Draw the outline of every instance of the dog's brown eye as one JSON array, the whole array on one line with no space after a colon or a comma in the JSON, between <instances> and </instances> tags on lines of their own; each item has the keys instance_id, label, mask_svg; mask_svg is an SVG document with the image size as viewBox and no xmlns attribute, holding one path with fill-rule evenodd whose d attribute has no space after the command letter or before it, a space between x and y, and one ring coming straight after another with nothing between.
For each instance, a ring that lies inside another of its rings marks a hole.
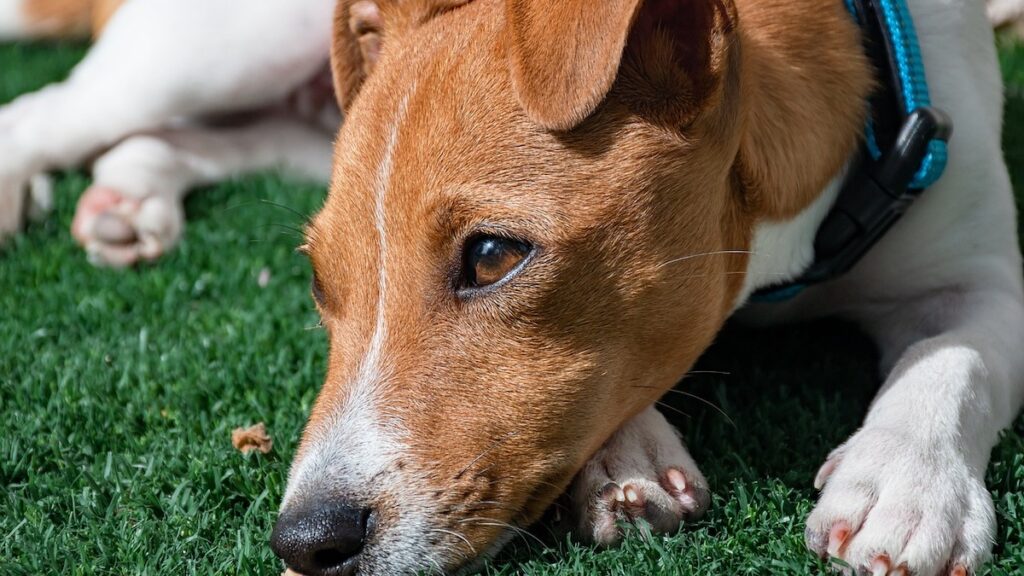
<instances>
[{"instance_id":1,"label":"dog's brown eye","mask_svg":"<svg viewBox=\"0 0 1024 576\"><path fill-rule=\"evenodd\" d=\"M498 283L510 276L520 268L532 251L532 247L524 242L491 235L481 235L470 239L465 246L461 288L467 289L487 287Z\"/></svg>"}]
</instances>

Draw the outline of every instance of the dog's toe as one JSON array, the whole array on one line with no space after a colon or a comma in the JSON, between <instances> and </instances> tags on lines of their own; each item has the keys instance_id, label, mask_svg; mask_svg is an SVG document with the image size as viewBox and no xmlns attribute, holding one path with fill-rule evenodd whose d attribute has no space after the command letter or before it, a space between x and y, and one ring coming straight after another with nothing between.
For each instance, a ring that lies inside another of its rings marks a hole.
<instances>
[{"instance_id":1,"label":"dog's toe","mask_svg":"<svg viewBox=\"0 0 1024 576\"><path fill-rule=\"evenodd\" d=\"M989 552L995 522L991 499L982 481L954 451L943 453L916 444L911 438L877 430L862 430L832 456L832 463L825 466L817 481L823 490L817 506L807 521L807 546L821 556L841 561L838 568L846 573L927 576L966 576L985 562Z\"/></svg>"},{"instance_id":2,"label":"dog's toe","mask_svg":"<svg viewBox=\"0 0 1024 576\"><path fill-rule=\"evenodd\" d=\"M692 504L689 497L681 498L672 494L662 486L645 478L635 478L620 484L616 482L609 482L597 492L587 506L583 519L582 535L600 545L615 545L621 540L623 523L645 523L656 533L667 533L677 530L690 513L687 508Z\"/></svg>"},{"instance_id":3,"label":"dog's toe","mask_svg":"<svg viewBox=\"0 0 1024 576\"><path fill-rule=\"evenodd\" d=\"M578 519L577 530L581 538L603 545L616 545L622 538L622 525L626 523L644 523L657 533L672 533L685 521L698 518L705 512L711 499L707 483L675 433L659 414L652 409L649 413L642 414L625 426L594 455L577 477L572 493Z\"/></svg>"},{"instance_id":4,"label":"dog's toe","mask_svg":"<svg viewBox=\"0 0 1024 576\"><path fill-rule=\"evenodd\" d=\"M687 520L695 520L700 518L709 507L711 496L710 492L706 486L688 480L684 471L680 469L670 467L665 470L661 477L661 486L678 501L685 515Z\"/></svg>"}]
</instances>

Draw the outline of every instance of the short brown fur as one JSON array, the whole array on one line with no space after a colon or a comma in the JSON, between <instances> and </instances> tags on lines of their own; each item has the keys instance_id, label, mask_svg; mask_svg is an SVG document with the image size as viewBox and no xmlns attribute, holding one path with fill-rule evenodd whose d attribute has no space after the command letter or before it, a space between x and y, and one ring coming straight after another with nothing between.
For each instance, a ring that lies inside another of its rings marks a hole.
<instances>
[{"instance_id":1,"label":"short brown fur","mask_svg":"<svg viewBox=\"0 0 1024 576\"><path fill-rule=\"evenodd\" d=\"M328 202L309 227L309 254L324 295L320 306L331 341L327 380L313 410L299 457L350 395L350 383L374 331L378 303L384 308L388 331L377 389L382 416L401 422L411 437L405 463L433 485L412 488L436 493L447 513L435 521L442 528L473 512L475 502L501 502L486 513L497 520L528 524L568 485L577 470L611 433L676 383L713 339L734 306L743 278L754 227L761 220L790 218L812 202L855 150L872 81L855 29L840 4L798 0L689 0L685 19L645 11L668 3L613 2L608 22L592 17L593 3L582 0L479 0L466 5L428 2L383 3L380 60L367 75L345 1L339 5L333 59L339 95L349 113L337 146L335 175ZM490 295L464 300L454 294L462 242L479 230L523 238L538 247L525 271ZM386 201L387 259L379 258L374 196L391 133L396 137ZM469 523L459 527L477 549L485 549L501 530ZM594 68L559 77L566 58L581 64L596 53ZM680 33L644 22L699 22ZM374 281L382 265L389 279L383 295ZM538 28L537 13L553 20Z\"/></svg>"},{"instance_id":2,"label":"short brown fur","mask_svg":"<svg viewBox=\"0 0 1024 576\"><path fill-rule=\"evenodd\" d=\"M34 33L43 37L66 38L98 37L112 16L125 0L24 0L23 12L33 27Z\"/></svg>"}]
</instances>

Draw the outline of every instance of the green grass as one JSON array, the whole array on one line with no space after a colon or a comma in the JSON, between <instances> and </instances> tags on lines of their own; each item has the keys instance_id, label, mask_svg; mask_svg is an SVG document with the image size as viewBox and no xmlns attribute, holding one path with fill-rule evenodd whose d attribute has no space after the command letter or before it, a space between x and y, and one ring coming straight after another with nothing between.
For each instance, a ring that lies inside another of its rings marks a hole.
<instances>
[{"instance_id":1,"label":"green grass","mask_svg":"<svg viewBox=\"0 0 1024 576\"><path fill-rule=\"evenodd\" d=\"M303 258L293 253L302 219L279 204L308 215L322 202L323 189L268 175L231 182L195 194L188 204L189 228L180 248L156 265L122 273L92 268L67 233L75 200L88 181L79 173L60 177L56 217L29 229L0 254L0 485L0 574L278 574L281 568L266 545L292 453L323 373L326 344L307 294L309 270ZM807 574L824 568L803 549L803 523L814 502L813 474L828 452L856 428L877 385L872 347L857 332L838 323L824 323L755 333L732 326L702 361L702 368L731 374L693 376L686 389L719 405L732 421L698 402L679 397L668 402L688 417L669 412L685 433L714 490L714 505L705 520L671 538L631 538L618 550L598 551L561 541L546 551L518 540L492 574ZM987 480L999 512L998 542L989 574L1020 574L1024 553L1024 420L997 446ZM74 46L0 46L0 103L62 76L84 52ZM1011 84L1006 145L1018 190L1024 189L1024 49L1007 45L1002 48L1002 63ZM229 445L232 428L265 420L277 444L269 456L242 456ZM256 280L263 269L270 270L271 282L261 289Z\"/></svg>"}]
</instances>

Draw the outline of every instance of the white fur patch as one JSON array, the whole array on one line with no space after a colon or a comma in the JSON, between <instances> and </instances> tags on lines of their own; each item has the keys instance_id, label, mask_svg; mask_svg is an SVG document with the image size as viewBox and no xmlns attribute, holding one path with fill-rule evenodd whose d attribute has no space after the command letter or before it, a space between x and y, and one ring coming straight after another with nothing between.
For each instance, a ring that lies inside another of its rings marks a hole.
<instances>
[{"instance_id":1,"label":"white fur patch","mask_svg":"<svg viewBox=\"0 0 1024 576\"><path fill-rule=\"evenodd\" d=\"M29 30L29 25L23 12L24 0L0 0L0 41L10 41L19 39L25 37Z\"/></svg>"},{"instance_id":2,"label":"white fur patch","mask_svg":"<svg viewBox=\"0 0 1024 576\"><path fill-rule=\"evenodd\" d=\"M375 475L388 467L399 450L394 423L383 425L376 409L376 384L386 377L387 369L383 362L382 351L387 335L386 308L387 280L387 239L386 194L391 178L394 152L397 145L399 128L406 114L408 95L401 103L387 140L374 183L374 206L373 213L378 245L378 273L377 282L378 296L374 328L364 356L360 362L357 374L350 387L351 392L342 410L334 416L325 431L314 436L307 456L295 462L287 492L282 504L283 509L298 490L305 489L311 483L339 481L345 485L364 485ZM313 487L312 490L321 491L325 487ZM367 494L371 499L376 494Z\"/></svg>"},{"instance_id":3,"label":"white fur patch","mask_svg":"<svg viewBox=\"0 0 1024 576\"><path fill-rule=\"evenodd\" d=\"M783 283L799 276L814 260L814 241L819 227L834 204L845 178L845 169L819 196L815 201L790 221L764 221L756 225L744 286L736 301L735 308L742 306L754 291L761 288Z\"/></svg>"}]
</instances>

